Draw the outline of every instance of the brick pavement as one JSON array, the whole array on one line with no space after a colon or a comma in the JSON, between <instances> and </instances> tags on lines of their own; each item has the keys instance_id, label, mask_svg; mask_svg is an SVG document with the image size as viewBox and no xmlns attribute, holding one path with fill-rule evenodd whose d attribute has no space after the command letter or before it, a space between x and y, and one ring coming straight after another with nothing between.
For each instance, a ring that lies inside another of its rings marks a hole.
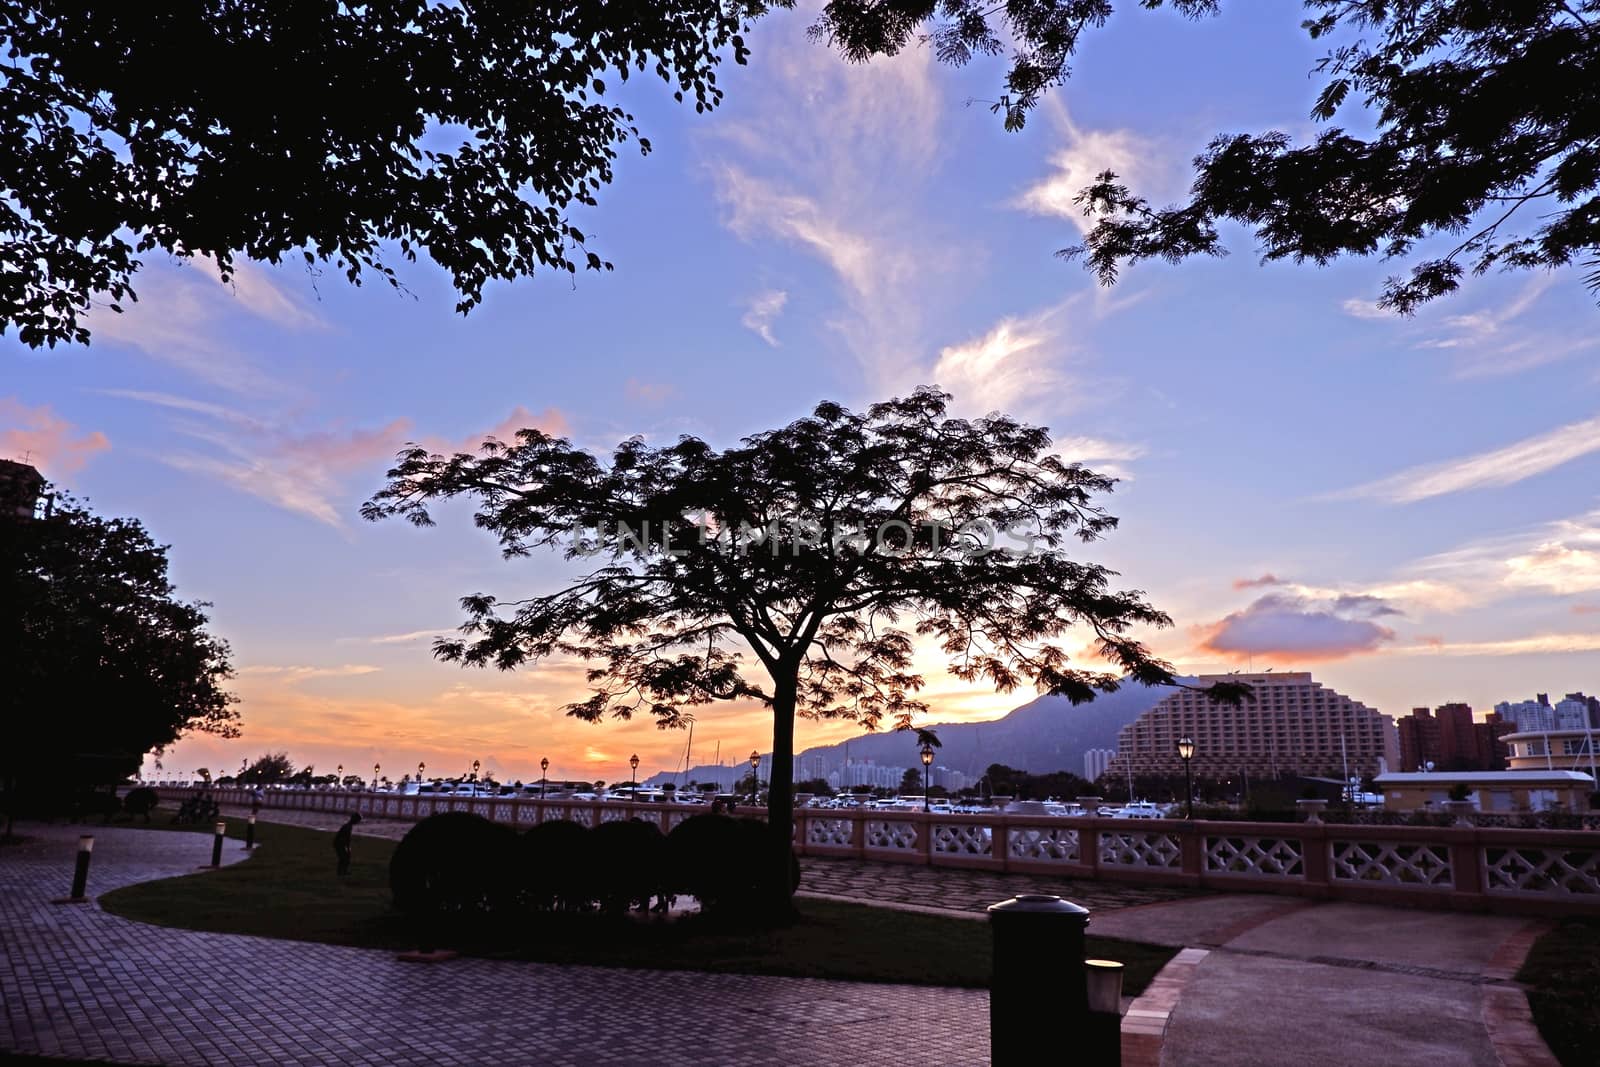
<instances>
[{"instance_id":1,"label":"brick pavement","mask_svg":"<svg viewBox=\"0 0 1600 1067\"><path fill-rule=\"evenodd\" d=\"M25 827L35 842L0 848L0 999L6 1007L0 1050L133 1063L259 1065L266 1064L536 1064L542 1067L760 1067L766 1065L902 1067L912 1046L920 1063L966 1067L987 1062L987 994L982 991L860 984L774 977L617 970L462 958L434 965L406 964L384 952L170 929L127 921L90 906L52 906L69 887L77 827ZM209 836L97 826L90 895L135 882L190 872L209 859ZM229 862L243 854L230 840Z\"/></svg>"},{"instance_id":2,"label":"brick pavement","mask_svg":"<svg viewBox=\"0 0 1600 1067\"><path fill-rule=\"evenodd\" d=\"M618 970L465 959L427 968L399 963L383 952L146 927L88 908L47 904L67 890L76 828L41 828L38 845L0 848L0 990L7 1014L0 1049L170 1064L469 1063L742 1067L761 1064L901 1066L909 1054L932 1067L969 1067L987 1062L987 995L981 991L862 985L799 979ZM834 897L969 912L1019 892L1044 890L1080 900L1098 914L1090 929L1118 937L1208 948L1179 954L1124 1022L1124 1050L1131 1065L1278 1067L1288 1053L1300 1064L1376 1063L1548 1067L1554 1062L1531 1026L1525 999L1510 978L1539 928L1520 919L1030 878L845 860L806 860L805 885ZM209 836L98 827L91 894L136 881L189 872L209 858ZM273 819L330 829L340 817L307 812L272 812ZM411 824L369 818L358 830L372 836L399 837Z\"/></svg>"}]
</instances>

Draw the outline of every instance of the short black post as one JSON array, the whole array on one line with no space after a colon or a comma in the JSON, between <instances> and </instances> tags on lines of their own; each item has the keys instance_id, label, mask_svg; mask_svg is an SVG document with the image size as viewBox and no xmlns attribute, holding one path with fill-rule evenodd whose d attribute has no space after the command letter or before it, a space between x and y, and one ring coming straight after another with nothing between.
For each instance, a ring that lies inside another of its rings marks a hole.
<instances>
[{"instance_id":1,"label":"short black post","mask_svg":"<svg viewBox=\"0 0 1600 1067\"><path fill-rule=\"evenodd\" d=\"M252 813L248 818L246 830L246 841L244 846L246 850L253 850L255 843L255 839L256 815Z\"/></svg>"},{"instance_id":2,"label":"short black post","mask_svg":"<svg viewBox=\"0 0 1600 1067\"><path fill-rule=\"evenodd\" d=\"M1088 1022L1084 1032L1083 1061L1086 1067L1119 1067L1121 1060L1120 1028L1121 1024L1121 1000L1124 966L1120 961L1085 960L1087 988Z\"/></svg>"},{"instance_id":3,"label":"short black post","mask_svg":"<svg viewBox=\"0 0 1600 1067\"><path fill-rule=\"evenodd\" d=\"M218 821L214 828L214 838L212 852L211 867L216 868L220 867L223 844L227 824L223 821Z\"/></svg>"},{"instance_id":4,"label":"short black post","mask_svg":"<svg viewBox=\"0 0 1600 1067\"><path fill-rule=\"evenodd\" d=\"M94 839L92 835L84 835L79 837L79 844L71 893L71 900L78 901L85 899L87 878L89 869Z\"/></svg>"},{"instance_id":5,"label":"short black post","mask_svg":"<svg viewBox=\"0 0 1600 1067\"><path fill-rule=\"evenodd\" d=\"M1036 1034L1044 1020L1054 1032L1081 1033L1088 1021L1085 972L1081 963L1085 956L1085 933L1090 911L1054 895L1024 894L988 907L993 935L993 976L990 995L991 1067L1019 1067L1038 1063Z\"/></svg>"}]
</instances>

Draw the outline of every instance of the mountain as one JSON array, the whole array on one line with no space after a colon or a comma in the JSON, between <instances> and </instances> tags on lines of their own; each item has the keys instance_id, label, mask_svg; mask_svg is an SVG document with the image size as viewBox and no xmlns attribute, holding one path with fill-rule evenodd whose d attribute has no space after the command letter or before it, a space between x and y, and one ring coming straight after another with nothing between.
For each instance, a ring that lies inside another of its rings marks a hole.
<instances>
[{"instance_id":1,"label":"mountain","mask_svg":"<svg viewBox=\"0 0 1600 1067\"><path fill-rule=\"evenodd\" d=\"M1089 703L1075 706L1063 696L1041 696L1016 708L999 719L976 723L945 723L933 727L943 745L937 751L936 764L975 778L996 762L1036 774L1060 770L1083 774L1083 754L1089 748L1115 748L1118 731L1176 689L1170 686L1151 687L1129 681L1115 693L1101 695ZM913 733L890 731L864 734L846 742L803 750L797 760L797 778L824 777L844 766L846 760L902 767L920 766ZM721 767L695 766L684 775L658 774L649 780L650 785L673 781L720 781L726 786L749 771L747 763Z\"/></svg>"}]
</instances>

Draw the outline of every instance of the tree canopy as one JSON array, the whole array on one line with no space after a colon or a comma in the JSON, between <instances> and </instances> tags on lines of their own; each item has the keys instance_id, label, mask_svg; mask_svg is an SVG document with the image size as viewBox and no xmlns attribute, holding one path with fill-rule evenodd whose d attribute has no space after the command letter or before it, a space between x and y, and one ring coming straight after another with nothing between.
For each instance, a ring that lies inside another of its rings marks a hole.
<instances>
[{"instance_id":1,"label":"tree canopy","mask_svg":"<svg viewBox=\"0 0 1600 1067\"><path fill-rule=\"evenodd\" d=\"M1175 262L1196 254L1223 255L1218 223L1231 220L1254 232L1264 259L1324 264L1344 254L1412 260L1408 274L1387 280L1379 304L1403 312L1457 288L1465 272L1585 265L1587 285L1600 292L1600 0L1534 0L1511 4L1461 0L1306 0L1305 31L1328 47L1315 72L1324 80L1309 113L1324 129L1303 145L1280 131L1219 134L1194 161L1194 182L1187 203L1158 207L1107 170L1078 199L1095 223L1081 244L1062 250L1110 285L1124 266L1152 258ZM1064 82L1084 32L1102 26L1113 12L1111 0L831 0L813 30L855 61L895 52L915 41L930 40L942 60L957 64L1012 48L1011 66L994 107L1017 130L1048 90ZM1167 0L1166 5L1194 18L1217 12L1221 0ZM1140 0L1143 7L1162 7L1164 0ZM1339 120L1373 132L1353 133Z\"/></svg>"},{"instance_id":2,"label":"tree canopy","mask_svg":"<svg viewBox=\"0 0 1600 1067\"><path fill-rule=\"evenodd\" d=\"M452 275L463 313L480 302L487 281L523 277L542 267L566 271L607 267L569 215L574 205L593 205L623 141L650 150L628 111L608 101L617 81L648 70L702 111L721 101L714 71L724 51L745 62L744 27L768 6L767 0L585 0L571 3L450 3L421 0L359 5L213 0L163 7L27 0L0 5L0 38L8 51L0 79L0 334L12 326L30 347L89 339L83 316L95 296L120 311L143 253L212 257L226 280L236 255L277 264L287 258L335 268L356 284L369 271L398 286L383 245L410 261L423 251Z\"/></svg>"},{"instance_id":3,"label":"tree canopy","mask_svg":"<svg viewBox=\"0 0 1600 1067\"><path fill-rule=\"evenodd\" d=\"M145 753L165 747L190 730L237 737L238 712L223 683L232 675L227 644L207 631L206 604L179 601L168 578L167 548L156 544L138 520L100 517L69 497L59 497L50 515L41 519L0 518L0 604L0 646L6 649L4 685L0 687L0 717L5 723L0 769L10 778L34 772L105 781L135 772Z\"/></svg>"},{"instance_id":4,"label":"tree canopy","mask_svg":"<svg viewBox=\"0 0 1600 1067\"><path fill-rule=\"evenodd\" d=\"M1117 525L1098 501L1113 481L1054 455L1048 431L997 414L971 421L948 416L946 393L925 388L858 413L824 402L813 414L720 451L692 436L658 447L635 437L604 459L535 429L519 430L514 444L486 441L479 455L405 451L363 514L431 525L430 505L463 495L476 502L476 524L497 537L508 560L551 549L591 569L558 589L506 600L482 592L466 597L460 637L436 641L434 654L443 660L510 670L556 656L588 662L591 694L565 710L586 721L647 715L664 727L685 725L696 708L722 701L747 701L770 707L774 719L769 817L771 826L791 825L794 717L832 718L905 728L926 711L912 657L917 637L941 647L955 676L1008 690L1024 685L1082 702L1131 678L1147 684L1176 685L1172 668L1149 653L1136 631L1171 624L1139 591L1116 589L1111 570L1067 556L1071 541L1093 542ZM1100 661L1079 664L1068 655L1066 640L1089 644Z\"/></svg>"},{"instance_id":5,"label":"tree canopy","mask_svg":"<svg viewBox=\"0 0 1600 1067\"><path fill-rule=\"evenodd\" d=\"M247 766L236 778L241 784L270 784L288 781L295 775L296 770L286 751L281 751L276 753L265 753Z\"/></svg>"}]
</instances>

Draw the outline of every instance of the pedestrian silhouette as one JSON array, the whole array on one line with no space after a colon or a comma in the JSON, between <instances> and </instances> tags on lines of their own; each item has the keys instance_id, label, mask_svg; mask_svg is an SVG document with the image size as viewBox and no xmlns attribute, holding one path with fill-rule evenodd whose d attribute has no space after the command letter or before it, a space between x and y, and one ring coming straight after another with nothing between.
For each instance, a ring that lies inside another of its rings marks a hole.
<instances>
[{"instance_id":1,"label":"pedestrian silhouette","mask_svg":"<svg viewBox=\"0 0 1600 1067\"><path fill-rule=\"evenodd\" d=\"M337 831L334 838L334 849L338 858L338 865L337 872L339 876L348 876L352 853L351 843L354 826L362 821L360 813L351 813L348 819Z\"/></svg>"}]
</instances>

